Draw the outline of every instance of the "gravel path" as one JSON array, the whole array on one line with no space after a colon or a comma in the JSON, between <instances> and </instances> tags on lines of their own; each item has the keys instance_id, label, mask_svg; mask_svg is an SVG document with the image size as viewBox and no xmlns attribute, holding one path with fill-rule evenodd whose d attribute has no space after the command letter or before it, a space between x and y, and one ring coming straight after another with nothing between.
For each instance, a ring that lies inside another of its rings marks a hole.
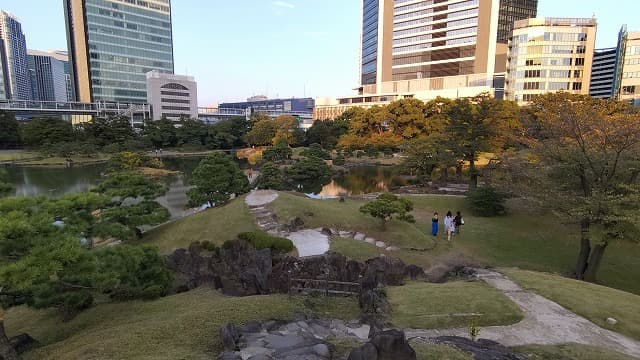
<instances>
[{"instance_id":1,"label":"gravel path","mask_svg":"<svg viewBox=\"0 0 640 360\"><path fill-rule=\"evenodd\" d=\"M295 232L289 233L282 231L280 226L278 225L276 216L267 208L268 204L278 198L278 192L267 190L254 190L245 198L245 202L249 207L252 214L256 220L256 222L261 229L273 235L284 237L292 241L297 250L299 257L321 255L327 252L330 248L329 237L318 230L305 229Z\"/></svg>"},{"instance_id":2,"label":"gravel path","mask_svg":"<svg viewBox=\"0 0 640 360\"><path fill-rule=\"evenodd\" d=\"M534 293L522 289L514 282L502 274L478 268L478 277L490 285L500 290L520 307L524 315L524 319L520 323L508 326L482 327L479 337L496 341L507 346L516 346L530 344L536 344L551 345L569 343L576 343L594 346L615 351L640 358L640 342L609 330L603 329L588 320L573 313L554 302ZM406 330L407 338L428 338L449 335L468 337L468 328L456 329L418 330L412 329Z\"/></svg>"}]
</instances>

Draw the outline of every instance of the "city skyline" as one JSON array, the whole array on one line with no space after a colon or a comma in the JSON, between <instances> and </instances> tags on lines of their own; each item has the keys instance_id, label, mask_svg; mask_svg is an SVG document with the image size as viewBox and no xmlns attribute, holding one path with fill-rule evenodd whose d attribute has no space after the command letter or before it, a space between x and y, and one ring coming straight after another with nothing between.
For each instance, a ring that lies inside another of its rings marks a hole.
<instances>
[{"instance_id":1,"label":"city skyline","mask_svg":"<svg viewBox=\"0 0 640 360\"><path fill-rule=\"evenodd\" d=\"M198 82L200 107L223 102L242 101L253 95L263 94L269 97L313 97L349 95L358 82L358 65L360 46L360 1L351 0L347 2L331 0L321 4L299 0L279 1L253 1L250 7L227 3L204 3L193 0L182 0L171 3L174 39L175 73L194 76ZM0 8L14 14L22 23L28 48L36 50L67 49L62 1L33 0L19 3L1 0ZM597 49L616 46L618 29L626 23L631 31L640 29L640 25L632 23L634 11L607 12L611 5L598 0L584 1L571 0L565 1L539 0L538 17L591 17L594 12L598 21ZM630 0L620 0L615 8L631 10L640 6Z\"/></svg>"}]
</instances>

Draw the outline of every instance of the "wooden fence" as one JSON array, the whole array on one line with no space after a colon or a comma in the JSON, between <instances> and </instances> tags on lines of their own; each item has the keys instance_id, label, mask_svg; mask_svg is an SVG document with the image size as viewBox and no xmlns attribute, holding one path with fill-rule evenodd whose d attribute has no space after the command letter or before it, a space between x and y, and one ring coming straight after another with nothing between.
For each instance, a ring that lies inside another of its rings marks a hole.
<instances>
[{"instance_id":1,"label":"wooden fence","mask_svg":"<svg viewBox=\"0 0 640 360\"><path fill-rule=\"evenodd\" d=\"M311 279L289 278L289 294L291 295L297 293L317 293L326 296L356 296L360 294L361 288L360 283L352 282L348 282L332 281L324 279Z\"/></svg>"}]
</instances>

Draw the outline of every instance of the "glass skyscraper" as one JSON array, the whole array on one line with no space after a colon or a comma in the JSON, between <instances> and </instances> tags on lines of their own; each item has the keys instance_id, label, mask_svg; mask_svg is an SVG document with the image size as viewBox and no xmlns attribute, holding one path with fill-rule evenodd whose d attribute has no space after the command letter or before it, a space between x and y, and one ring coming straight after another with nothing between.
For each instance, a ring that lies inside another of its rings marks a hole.
<instances>
[{"instance_id":1,"label":"glass skyscraper","mask_svg":"<svg viewBox=\"0 0 640 360\"><path fill-rule=\"evenodd\" d=\"M398 81L456 76L475 74L491 74L505 72L507 45L515 21L536 16L538 0L362 0L361 85L368 85L391 81Z\"/></svg>"},{"instance_id":2,"label":"glass skyscraper","mask_svg":"<svg viewBox=\"0 0 640 360\"><path fill-rule=\"evenodd\" d=\"M77 101L87 102L100 101L111 101L129 103L147 103L146 81L146 73L155 70L166 73L174 73L171 13L170 0L64 0L70 61L74 96Z\"/></svg>"},{"instance_id":3,"label":"glass skyscraper","mask_svg":"<svg viewBox=\"0 0 640 360\"><path fill-rule=\"evenodd\" d=\"M67 56L57 52L47 52L32 50L28 50L28 66L31 78L32 96L32 100L65 102L69 101L67 85L68 69L69 69Z\"/></svg>"},{"instance_id":4,"label":"glass skyscraper","mask_svg":"<svg viewBox=\"0 0 640 360\"><path fill-rule=\"evenodd\" d=\"M29 73L27 67L27 53L25 37L20 23L16 17L9 13L4 11L0 11L0 87L0 99L31 100L31 89Z\"/></svg>"}]
</instances>

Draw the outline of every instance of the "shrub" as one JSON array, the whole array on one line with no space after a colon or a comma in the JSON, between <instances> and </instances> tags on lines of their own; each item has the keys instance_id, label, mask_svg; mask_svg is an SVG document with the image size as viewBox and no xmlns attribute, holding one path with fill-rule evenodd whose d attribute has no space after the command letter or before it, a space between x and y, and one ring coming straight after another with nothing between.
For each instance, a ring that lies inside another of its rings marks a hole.
<instances>
[{"instance_id":1,"label":"shrub","mask_svg":"<svg viewBox=\"0 0 640 360\"><path fill-rule=\"evenodd\" d=\"M219 250L218 246L210 241L208 240L206 240L201 243L202 248L208 251L213 252L218 252Z\"/></svg>"},{"instance_id":2,"label":"shrub","mask_svg":"<svg viewBox=\"0 0 640 360\"><path fill-rule=\"evenodd\" d=\"M279 251L288 252L292 251L294 247L292 242L288 239L272 236L264 232L258 231L252 232L247 232L239 234L238 238L246 241L250 243L258 250L269 248L273 250Z\"/></svg>"},{"instance_id":3,"label":"shrub","mask_svg":"<svg viewBox=\"0 0 640 360\"><path fill-rule=\"evenodd\" d=\"M139 297L145 300L153 300L165 295L166 291L165 287L158 285L152 285L148 287L147 287L142 290Z\"/></svg>"},{"instance_id":4,"label":"shrub","mask_svg":"<svg viewBox=\"0 0 640 360\"><path fill-rule=\"evenodd\" d=\"M492 187L479 187L468 194L467 199L468 205L472 213L477 216L488 217L500 215L504 215L506 212L504 204L506 199L506 195L498 191Z\"/></svg>"},{"instance_id":5,"label":"shrub","mask_svg":"<svg viewBox=\"0 0 640 360\"><path fill-rule=\"evenodd\" d=\"M331 154L327 151L322 148L319 144L310 144L310 147L306 149L301 152L301 156L310 157L314 157L319 158L324 160L328 160L331 159Z\"/></svg>"},{"instance_id":6,"label":"shrub","mask_svg":"<svg viewBox=\"0 0 640 360\"><path fill-rule=\"evenodd\" d=\"M345 157L341 150L333 160L333 165L340 166L344 166L345 162Z\"/></svg>"}]
</instances>

